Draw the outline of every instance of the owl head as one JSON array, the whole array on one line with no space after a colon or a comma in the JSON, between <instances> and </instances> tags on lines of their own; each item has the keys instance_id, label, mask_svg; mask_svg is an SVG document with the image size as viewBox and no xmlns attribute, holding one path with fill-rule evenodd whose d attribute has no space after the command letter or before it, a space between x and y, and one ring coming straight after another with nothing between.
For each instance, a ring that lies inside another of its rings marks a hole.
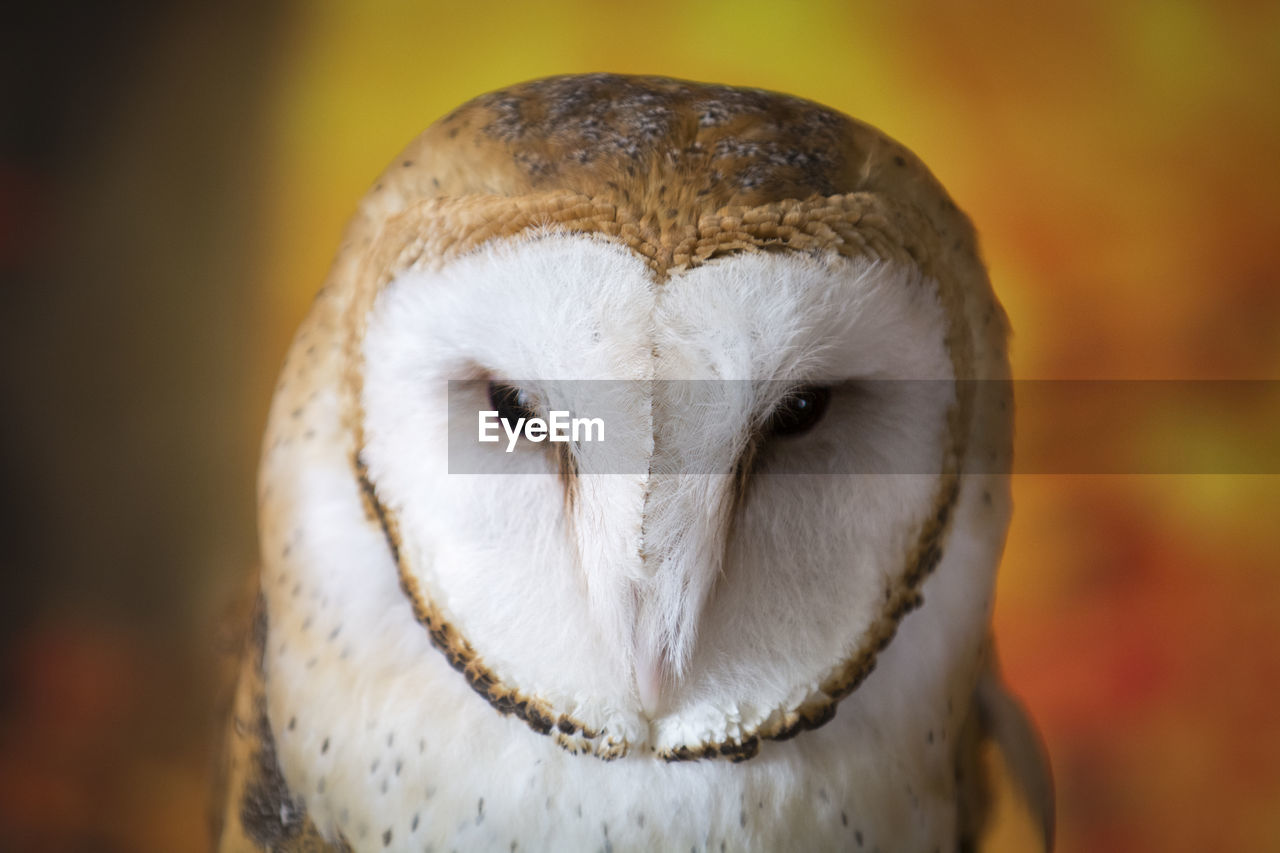
<instances>
[{"instance_id":1,"label":"owl head","mask_svg":"<svg viewBox=\"0 0 1280 853\"><path fill-rule=\"evenodd\" d=\"M1007 524L1010 415L1005 320L980 263L972 227L916 156L872 128L811 102L771 93L653 78L594 75L543 79L479 97L444 117L401 153L364 199L327 284L296 341L273 412L262 475L266 559L282 562L301 514L324 515L306 480L322 467L360 499L361 516L341 519L390 556L385 564L346 563L354 590L369 573L393 570L415 626L488 703L573 750L608 758L649 751L665 758L751 758L763 740L788 738L825 722L876 678L880 713L969 695L978 674L994 572ZM562 440L513 427L560 414L600 421L600 434ZM371 610L351 620L378 631L392 618ZM896 650L902 663L874 672ZM483 441L485 412L497 441Z\"/></svg>"}]
</instances>

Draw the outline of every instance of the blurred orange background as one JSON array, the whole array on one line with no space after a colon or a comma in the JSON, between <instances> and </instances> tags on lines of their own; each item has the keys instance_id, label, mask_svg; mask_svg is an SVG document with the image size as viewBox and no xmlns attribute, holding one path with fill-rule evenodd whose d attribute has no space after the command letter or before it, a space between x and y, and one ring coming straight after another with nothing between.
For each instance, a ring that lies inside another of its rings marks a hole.
<instances>
[{"instance_id":1,"label":"blurred orange background","mask_svg":"<svg viewBox=\"0 0 1280 853\"><path fill-rule=\"evenodd\" d=\"M825 103L879 127L920 154L977 224L994 283L1011 317L1018 378L1280 379L1280 4L1254 2L904 3L650 2L639 7L593 3L225 3L201 9L152 1L114 12L107 4L47 4L15 12L1 38L0 293L4 579L0 648L0 849L197 850L206 847L206 800L230 611L256 561L253 472L275 373L363 190L406 141L453 106L483 91L546 74L594 70L653 73L785 91ZM1062 851L1280 850L1280 476L1021 475L994 616L1007 677L1036 717L1054 760ZM1230 443L1190 405L1157 428L1188 443Z\"/></svg>"}]
</instances>

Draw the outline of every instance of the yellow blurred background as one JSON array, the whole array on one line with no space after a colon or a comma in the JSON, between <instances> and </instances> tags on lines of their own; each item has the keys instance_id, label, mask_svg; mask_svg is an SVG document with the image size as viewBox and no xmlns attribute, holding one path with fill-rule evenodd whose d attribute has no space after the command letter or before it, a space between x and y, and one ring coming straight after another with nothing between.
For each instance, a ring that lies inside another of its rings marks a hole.
<instances>
[{"instance_id":1,"label":"yellow blurred background","mask_svg":"<svg viewBox=\"0 0 1280 853\"><path fill-rule=\"evenodd\" d=\"M1280 379L1280 4L1262 2L892 3L810 2L491 3L323 2L175 5L154 0L127 5L52 2L13 12L0 39L0 300L4 579L0 653L0 849L192 851L206 847L206 798L229 613L255 562L253 469L276 370L338 243L340 228L375 175L412 136L458 103L494 87L547 74L595 70L643 72L786 91L830 105L877 126L917 151L976 223L997 290L1012 317L1014 373L1021 378ZM1280 850L1280 477L1264 475L1017 475L1015 516L998 590L995 622L1007 676L1037 719L1053 756L1062 851ZM1156 429L1190 443L1229 443L1188 404ZM1083 447L1100 438L1094 424L1074 436Z\"/></svg>"}]
</instances>

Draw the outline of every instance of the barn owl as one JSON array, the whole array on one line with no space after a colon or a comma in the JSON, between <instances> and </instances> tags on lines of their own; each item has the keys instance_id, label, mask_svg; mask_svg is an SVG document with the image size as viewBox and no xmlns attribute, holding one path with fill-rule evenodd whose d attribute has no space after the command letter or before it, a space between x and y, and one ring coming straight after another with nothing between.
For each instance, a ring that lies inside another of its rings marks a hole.
<instances>
[{"instance_id":1,"label":"barn owl","mask_svg":"<svg viewBox=\"0 0 1280 853\"><path fill-rule=\"evenodd\" d=\"M438 121L404 150L367 193L281 372L265 438L260 481L261 594L229 727L220 842L223 850L967 850L981 842L993 765L1004 769L1050 846L1053 796L1034 728L1000 683L989 632L994 577L1010 515L1011 412L1005 316L989 285L969 222L914 154L872 128L811 102L774 93L650 77L595 75L548 78L480 96ZM556 412L598 416L601 435L549 441L545 420ZM1004 763L984 761L984 743L998 745Z\"/></svg>"}]
</instances>

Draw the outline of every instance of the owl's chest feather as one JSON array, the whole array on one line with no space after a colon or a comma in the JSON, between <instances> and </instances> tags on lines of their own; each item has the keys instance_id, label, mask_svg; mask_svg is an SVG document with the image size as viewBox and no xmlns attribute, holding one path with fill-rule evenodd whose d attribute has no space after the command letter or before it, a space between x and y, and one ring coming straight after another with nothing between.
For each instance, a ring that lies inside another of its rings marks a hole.
<instances>
[{"instance_id":1,"label":"owl's chest feather","mask_svg":"<svg viewBox=\"0 0 1280 853\"><path fill-rule=\"evenodd\" d=\"M756 758L740 764L717 761L669 762L641 754L609 762L564 751L516 720L499 716L445 666L419 703L397 693L397 684L368 682L361 693L338 696L300 712L270 700L261 679L245 670L237 710L242 777L233 787L228 826L242 822L247 849L316 849L323 842L355 850L564 850L921 849L948 848L956 836L950 750L939 749L937 761L906 760L851 717L786 743L767 743ZM416 704L428 710L429 720L404 712Z\"/></svg>"}]
</instances>

